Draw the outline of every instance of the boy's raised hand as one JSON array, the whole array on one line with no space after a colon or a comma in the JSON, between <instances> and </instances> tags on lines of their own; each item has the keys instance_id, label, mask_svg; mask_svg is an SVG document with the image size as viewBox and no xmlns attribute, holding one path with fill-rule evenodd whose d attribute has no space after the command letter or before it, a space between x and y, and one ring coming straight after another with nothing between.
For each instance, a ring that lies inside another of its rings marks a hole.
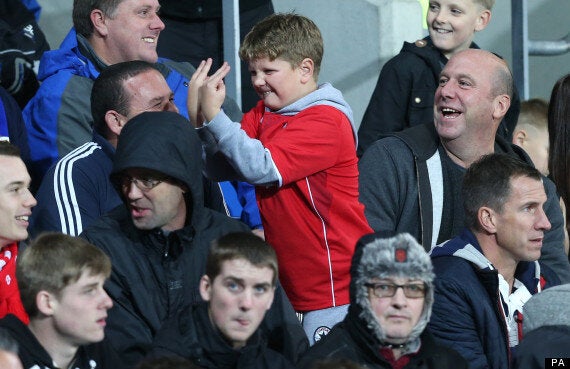
<instances>
[{"instance_id":1,"label":"boy's raised hand","mask_svg":"<svg viewBox=\"0 0 570 369\"><path fill-rule=\"evenodd\" d=\"M198 101L198 106L204 117L208 121L210 121L218 114L225 99L226 94L226 90L223 78L228 75L230 68L229 63L226 62L212 75L203 79L199 86Z\"/></svg>"},{"instance_id":2,"label":"boy's raised hand","mask_svg":"<svg viewBox=\"0 0 570 369\"><path fill-rule=\"evenodd\" d=\"M199 89L208 78L208 73L212 64L212 58L202 61L192 76L189 85L187 101L187 108L190 120L194 127L202 127L204 120L199 104Z\"/></svg>"}]
</instances>

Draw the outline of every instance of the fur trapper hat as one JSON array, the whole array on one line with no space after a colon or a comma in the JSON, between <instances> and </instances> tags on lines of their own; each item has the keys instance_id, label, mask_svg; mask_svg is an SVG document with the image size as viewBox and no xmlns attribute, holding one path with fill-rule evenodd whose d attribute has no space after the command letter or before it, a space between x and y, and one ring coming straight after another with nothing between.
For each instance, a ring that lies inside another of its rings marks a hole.
<instances>
[{"instance_id":1,"label":"fur trapper hat","mask_svg":"<svg viewBox=\"0 0 570 369\"><path fill-rule=\"evenodd\" d=\"M351 289L352 297L351 302L356 302L362 310L358 316L366 322L368 327L381 342L387 343L385 333L377 320L369 302L368 289L365 285L375 279L379 279L399 277L413 280L417 279L425 282L427 289L422 313L418 322L411 332L407 343L417 343L420 335L425 328L430 318L433 301L433 284L434 274L430 257L412 236L407 233L392 235L386 237L387 233L378 233L364 237L359 243L362 249L356 252L353 261Z\"/></svg>"}]
</instances>

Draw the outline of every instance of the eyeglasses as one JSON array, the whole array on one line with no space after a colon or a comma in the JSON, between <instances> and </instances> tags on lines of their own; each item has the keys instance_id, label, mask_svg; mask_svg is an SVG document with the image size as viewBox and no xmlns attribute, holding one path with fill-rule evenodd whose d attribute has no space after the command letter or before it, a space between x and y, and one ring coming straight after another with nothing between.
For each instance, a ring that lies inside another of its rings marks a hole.
<instances>
[{"instance_id":1,"label":"eyeglasses","mask_svg":"<svg viewBox=\"0 0 570 369\"><path fill-rule=\"evenodd\" d=\"M149 179L151 178L144 179L140 179L125 175L121 181L121 186L124 192L130 188L132 182L136 187L143 192L147 192L151 190L157 186L165 180L158 179Z\"/></svg>"},{"instance_id":2,"label":"eyeglasses","mask_svg":"<svg viewBox=\"0 0 570 369\"><path fill-rule=\"evenodd\" d=\"M372 289L374 295L379 298L388 297L393 297L395 294L398 288L402 288L404 295L408 298L421 298L425 297L426 293L426 285L418 283L406 284L402 285L383 283L366 283L365 286Z\"/></svg>"}]
</instances>

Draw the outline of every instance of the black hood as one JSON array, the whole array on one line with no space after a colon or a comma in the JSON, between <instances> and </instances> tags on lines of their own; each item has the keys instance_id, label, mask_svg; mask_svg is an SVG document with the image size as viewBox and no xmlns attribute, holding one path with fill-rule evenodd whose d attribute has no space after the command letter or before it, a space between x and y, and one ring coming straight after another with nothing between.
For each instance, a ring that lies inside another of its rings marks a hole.
<instances>
[{"instance_id":1,"label":"black hood","mask_svg":"<svg viewBox=\"0 0 570 369\"><path fill-rule=\"evenodd\" d=\"M128 168L141 168L157 171L177 180L187 186L191 196L192 218L191 222L196 226L195 222L204 206L202 174L202 147L201 142L194 128L189 121L178 113L170 112L144 112L129 120L121 132L113 162L111 179L120 194L119 174Z\"/></svg>"}]
</instances>

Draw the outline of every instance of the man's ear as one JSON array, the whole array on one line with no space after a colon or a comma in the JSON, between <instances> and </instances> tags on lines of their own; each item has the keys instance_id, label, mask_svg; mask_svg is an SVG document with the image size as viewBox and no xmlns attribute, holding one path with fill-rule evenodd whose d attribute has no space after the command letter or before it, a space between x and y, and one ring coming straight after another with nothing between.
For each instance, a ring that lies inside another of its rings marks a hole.
<instances>
[{"instance_id":1,"label":"man's ear","mask_svg":"<svg viewBox=\"0 0 570 369\"><path fill-rule=\"evenodd\" d=\"M522 129L515 128L515 130L513 133L512 143L521 147L523 147L524 143L527 139L527 135L526 130Z\"/></svg>"},{"instance_id":2,"label":"man's ear","mask_svg":"<svg viewBox=\"0 0 570 369\"><path fill-rule=\"evenodd\" d=\"M122 129L127 122L127 118L121 114L114 110L110 110L105 113L105 119L108 129L116 135L119 136Z\"/></svg>"},{"instance_id":3,"label":"man's ear","mask_svg":"<svg viewBox=\"0 0 570 369\"><path fill-rule=\"evenodd\" d=\"M203 300L206 301L210 301L211 297L211 282L208 276L207 275L203 275L200 280L199 284L199 288L200 294Z\"/></svg>"},{"instance_id":4,"label":"man's ear","mask_svg":"<svg viewBox=\"0 0 570 369\"><path fill-rule=\"evenodd\" d=\"M503 94L496 97L495 96L494 103L493 118L500 121L506 114L510 106L511 100L509 96L505 94Z\"/></svg>"},{"instance_id":5,"label":"man's ear","mask_svg":"<svg viewBox=\"0 0 570 369\"><path fill-rule=\"evenodd\" d=\"M57 300L54 295L46 291L42 290L36 296L36 305L40 313L44 315L49 316L53 315L55 307L57 306Z\"/></svg>"},{"instance_id":6,"label":"man's ear","mask_svg":"<svg viewBox=\"0 0 570 369\"><path fill-rule=\"evenodd\" d=\"M475 29L476 32L485 29L487 25L488 25L491 18L491 11L487 9L484 9L479 15L476 22Z\"/></svg>"},{"instance_id":7,"label":"man's ear","mask_svg":"<svg viewBox=\"0 0 570 369\"><path fill-rule=\"evenodd\" d=\"M105 21L106 19L105 14L99 9L95 9L91 11L90 15L90 19L92 23L94 28L94 32L98 33L100 36L104 37L108 35L108 31L107 26Z\"/></svg>"},{"instance_id":8,"label":"man's ear","mask_svg":"<svg viewBox=\"0 0 570 369\"><path fill-rule=\"evenodd\" d=\"M305 83L310 80L313 79L314 69L314 64L313 60L309 58L305 58L300 64L299 67L301 75L301 80L304 84Z\"/></svg>"},{"instance_id":9,"label":"man's ear","mask_svg":"<svg viewBox=\"0 0 570 369\"><path fill-rule=\"evenodd\" d=\"M488 233L492 234L496 233L496 214L494 210L490 208L486 207L481 207L478 212L478 220L480 227Z\"/></svg>"}]
</instances>

